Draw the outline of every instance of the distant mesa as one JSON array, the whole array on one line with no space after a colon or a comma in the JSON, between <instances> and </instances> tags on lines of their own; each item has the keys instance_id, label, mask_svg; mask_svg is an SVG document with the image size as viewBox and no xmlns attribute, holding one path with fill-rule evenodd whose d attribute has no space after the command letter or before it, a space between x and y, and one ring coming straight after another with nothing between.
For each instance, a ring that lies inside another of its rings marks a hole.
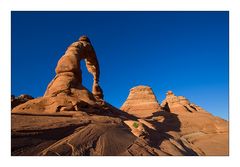
<instances>
[{"instance_id":1,"label":"distant mesa","mask_svg":"<svg viewBox=\"0 0 240 167\"><path fill-rule=\"evenodd\" d=\"M158 111L161 111L162 109L162 108L159 104L152 90L149 86L144 86L140 85L142 86L137 86L132 88L130 91L126 101L124 103L120 109L130 114L140 118L144 118L147 117L152 116L152 114Z\"/></svg>"}]
</instances>

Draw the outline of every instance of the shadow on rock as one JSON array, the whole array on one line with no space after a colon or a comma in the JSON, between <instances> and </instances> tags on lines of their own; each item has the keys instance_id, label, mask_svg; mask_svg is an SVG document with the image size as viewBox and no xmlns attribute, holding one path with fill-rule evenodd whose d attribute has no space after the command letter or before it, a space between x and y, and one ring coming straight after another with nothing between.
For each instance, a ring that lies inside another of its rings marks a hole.
<instances>
[{"instance_id":1,"label":"shadow on rock","mask_svg":"<svg viewBox=\"0 0 240 167\"><path fill-rule=\"evenodd\" d=\"M153 115L144 119L146 120L154 126L156 130L146 127L147 132L148 130L149 136L149 142L152 147L158 148L161 146L162 142L166 140L173 144L178 150L181 154L186 155L197 155L197 153L195 152L190 148L185 145L184 144L181 140L177 140L171 135L167 132L180 132L181 123L179 119L178 118L177 114L172 113L167 111L160 111L153 113Z\"/></svg>"},{"instance_id":2,"label":"shadow on rock","mask_svg":"<svg viewBox=\"0 0 240 167\"><path fill-rule=\"evenodd\" d=\"M132 120L137 121L138 119L139 118L135 116L121 110L117 108L106 102L105 101L103 105L102 105L100 110L102 111L98 113L100 114L98 115L109 116L122 119L123 121L126 120Z\"/></svg>"}]
</instances>

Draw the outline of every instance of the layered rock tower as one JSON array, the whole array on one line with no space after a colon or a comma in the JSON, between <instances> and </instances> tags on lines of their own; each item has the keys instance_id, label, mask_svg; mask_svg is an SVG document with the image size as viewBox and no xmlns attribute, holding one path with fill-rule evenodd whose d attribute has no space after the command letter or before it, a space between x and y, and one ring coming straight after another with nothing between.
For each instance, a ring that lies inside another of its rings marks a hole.
<instances>
[{"instance_id":1,"label":"layered rock tower","mask_svg":"<svg viewBox=\"0 0 240 167\"><path fill-rule=\"evenodd\" d=\"M122 110L137 117L142 118L152 116L152 114L162 109L157 100L152 90L149 86L141 86L143 85L134 87L131 89L130 90L129 97L128 95L127 99L122 106L121 109Z\"/></svg>"},{"instance_id":2,"label":"layered rock tower","mask_svg":"<svg viewBox=\"0 0 240 167\"><path fill-rule=\"evenodd\" d=\"M184 111L193 112L206 112L205 110L198 106L192 103L186 98L183 96L176 96L172 91L168 91L166 94L166 98L162 101L161 105L163 108L172 112L186 112Z\"/></svg>"}]
</instances>

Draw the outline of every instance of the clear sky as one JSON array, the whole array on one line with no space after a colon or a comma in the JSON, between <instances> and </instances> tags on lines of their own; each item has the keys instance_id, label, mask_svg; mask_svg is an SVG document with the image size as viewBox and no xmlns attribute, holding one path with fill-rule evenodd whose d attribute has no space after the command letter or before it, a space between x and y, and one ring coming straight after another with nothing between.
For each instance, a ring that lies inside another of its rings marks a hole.
<instances>
[{"instance_id":1,"label":"clear sky","mask_svg":"<svg viewBox=\"0 0 240 167\"><path fill-rule=\"evenodd\" d=\"M27 94L37 97L42 96L48 84L55 75L55 69L57 62L71 43L77 40L80 36L84 34L88 35L95 49L100 65L101 72L100 79L100 84L104 92L105 100L117 107L121 107L128 95L130 88L139 85L146 85L151 86L160 103L165 98L165 94L168 90L172 90L176 95L182 95L188 98L192 102L202 107L212 114L228 120L229 84L229 16L228 12L12 12L12 52L11 87L13 95ZM83 81L83 85L91 90L92 84L92 77L87 71L82 61Z\"/></svg>"}]
</instances>

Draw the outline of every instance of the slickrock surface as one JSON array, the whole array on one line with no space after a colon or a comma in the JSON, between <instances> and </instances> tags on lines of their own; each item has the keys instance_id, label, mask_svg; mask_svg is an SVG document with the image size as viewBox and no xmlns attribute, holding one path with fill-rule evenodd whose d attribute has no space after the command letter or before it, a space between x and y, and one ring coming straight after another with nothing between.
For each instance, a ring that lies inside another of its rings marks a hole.
<instances>
[{"instance_id":1,"label":"slickrock surface","mask_svg":"<svg viewBox=\"0 0 240 167\"><path fill-rule=\"evenodd\" d=\"M166 98L161 104L164 109L172 113L177 114L178 119L181 124L180 129L180 139L186 142L191 143L192 148L196 148L199 155L229 155L229 126L228 121L214 116L206 111L202 108L192 103L183 96L176 96L170 91L166 94Z\"/></svg>"},{"instance_id":2,"label":"slickrock surface","mask_svg":"<svg viewBox=\"0 0 240 167\"><path fill-rule=\"evenodd\" d=\"M105 109L105 115L89 114L83 111L72 111L57 113L45 114L27 113L29 114L21 113L12 113L12 155L50 155L57 156L61 155L65 156L74 155L148 155L167 155L167 154L152 146L146 141L133 135L127 125L123 123L123 120L132 119L131 116L121 113L121 114L109 105L108 109L112 111L112 114Z\"/></svg>"},{"instance_id":3,"label":"slickrock surface","mask_svg":"<svg viewBox=\"0 0 240 167\"><path fill-rule=\"evenodd\" d=\"M120 119L112 117L95 115L91 116L79 111L78 113L74 113L68 112L61 115L54 114L48 115L42 115L38 116L34 115L12 115L12 155L86 155L116 155L127 154L128 147L134 144L138 139L122 124Z\"/></svg>"},{"instance_id":4,"label":"slickrock surface","mask_svg":"<svg viewBox=\"0 0 240 167\"><path fill-rule=\"evenodd\" d=\"M152 90L149 86L138 86L131 89L127 99L122 106L121 109L122 110L129 113L130 114L140 118L148 117L152 115L154 113L161 110L161 108Z\"/></svg>"}]
</instances>

